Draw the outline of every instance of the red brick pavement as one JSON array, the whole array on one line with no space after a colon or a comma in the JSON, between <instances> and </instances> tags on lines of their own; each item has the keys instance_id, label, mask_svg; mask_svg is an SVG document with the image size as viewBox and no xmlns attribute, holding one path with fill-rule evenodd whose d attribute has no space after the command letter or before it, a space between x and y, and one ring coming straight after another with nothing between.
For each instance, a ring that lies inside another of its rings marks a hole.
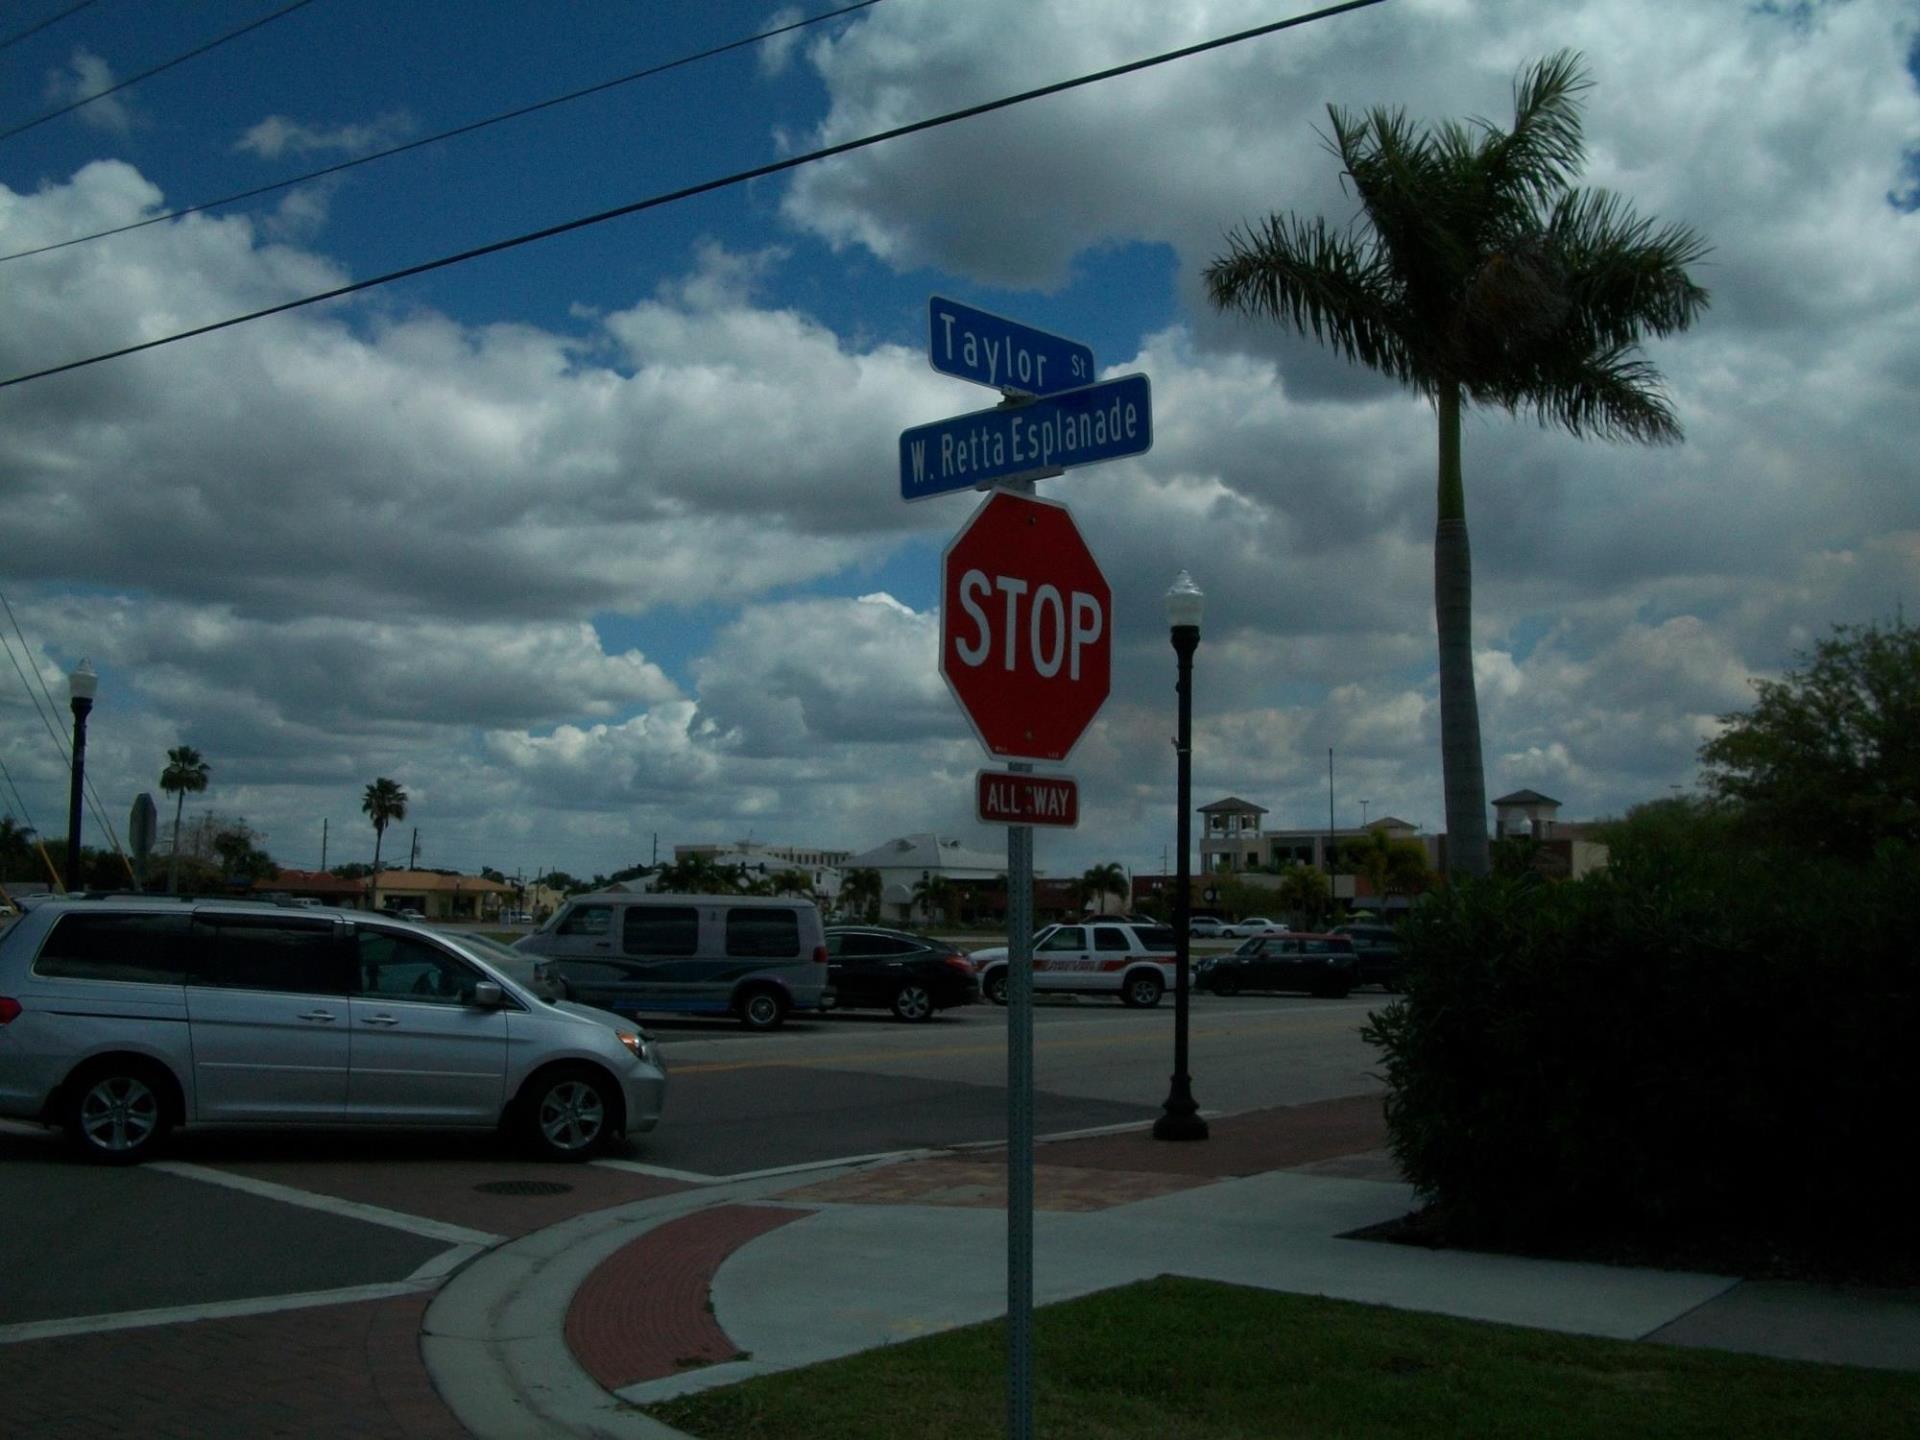
<instances>
[{"instance_id":1,"label":"red brick pavement","mask_svg":"<svg viewBox=\"0 0 1920 1440\"><path fill-rule=\"evenodd\" d=\"M429 1295L0 1345L0 1431L32 1440L261 1440L266 1437L322 1440L462 1440L466 1433L434 1391L420 1354L418 1336Z\"/></svg>"},{"instance_id":2,"label":"red brick pavement","mask_svg":"<svg viewBox=\"0 0 1920 1440\"><path fill-rule=\"evenodd\" d=\"M694 1367L734 1359L738 1349L716 1322L710 1307L710 1282L725 1259L748 1241L812 1212L764 1206L723 1205L667 1222L629 1244L598 1266L575 1294L566 1318L565 1337L578 1362L608 1391Z\"/></svg>"},{"instance_id":3,"label":"red brick pavement","mask_svg":"<svg viewBox=\"0 0 1920 1440\"><path fill-rule=\"evenodd\" d=\"M1381 1148L1387 1144L1383 1094L1373 1094L1253 1111L1209 1120L1209 1139L1195 1142L1157 1141L1148 1129L1052 1142L1036 1147L1036 1163L1084 1168L1225 1178L1286 1169Z\"/></svg>"}]
</instances>

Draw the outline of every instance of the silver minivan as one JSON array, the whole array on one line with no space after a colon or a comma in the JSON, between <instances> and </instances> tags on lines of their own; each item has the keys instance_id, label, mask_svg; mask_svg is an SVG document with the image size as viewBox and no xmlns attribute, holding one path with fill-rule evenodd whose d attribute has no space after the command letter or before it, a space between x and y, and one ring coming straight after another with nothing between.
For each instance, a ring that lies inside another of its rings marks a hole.
<instances>
[{"instance_id":1,"label":"silver minivan","mask_svg":"<svg viewBox=\"0 0 1920 1440\"><path fill-rule=\"evenodd\" d=\"M517 941L514 948L548 958L547 971L563 982L574 999L624 1016L645 1012L737 1016L749 1029L772 1030L790 1013L825 1010L833 1004L824 927L814 903L790 898L597 892L569 899L539 930Z\"/></svg>"},{"instance_id":2,"label":"silver minivan","mask_svg":"<svg viewBox=\"0 0 1920 1440\"><path fill-rule=\"evenodd\" d=\"M579 1004L550 1001L488 962L484 951L453 936L369 914L258 903L92 896L40 904L0 936L0 1116L60 1126L87 1158L128 1163L150 1156L175 1125L503 1127L545 1159L584 1160L614 1135L648 1133L658 1121L667 1081L655 1045L637 1025Z\"/></svg>"}]
</instances>

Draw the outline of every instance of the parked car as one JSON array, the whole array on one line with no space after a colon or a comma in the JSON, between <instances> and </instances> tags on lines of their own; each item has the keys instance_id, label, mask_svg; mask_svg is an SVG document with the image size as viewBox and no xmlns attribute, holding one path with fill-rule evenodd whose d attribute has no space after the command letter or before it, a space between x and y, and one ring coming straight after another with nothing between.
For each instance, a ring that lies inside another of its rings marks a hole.
<instances>
[{"instance_id":1,"label":"parked car","mask_svg":"<svg viewBox=\"0 0 1920 1440\"><path fill-rule=\"evenodd\" d=\"M1346 936L1304 933L1251 938L1227 955L1208 957L1192 979L1195 986L1225 997L1251 990L1304 991L1323 998L1344 998L1358 981L1358 959L1352 942Z\"/></svg>"},{"instance_id":2,"label":"parked car","mask_svg":"<svg viewBox=\"0 0 1920 1440\"><path fill-rule=\"evenodd\" d=\"M598 892L571 898L542 928L514 942L517 949L553 960L552 972L566 981L578 1001L623 1015L656 1012L735 1016L750 1029L770 1030L782 1025L790 1012L824 1011L834 1003L822 923L813 901L788 898Z\"/></svg>"},{"instance_id":3,"label":"parked car","mask_svg":"<svg viewBox=\"0 0 1920 1440\"><path fill-rule=\"evenodd\" d=\"M117 1164L146 1160L176 1126L407 1126L505 1128L547 1160L584 1160L615 1135L654 1129L664 1100L666 1075L647 1032L620 1017L564 1002L550 1002L493 964L484 947L383 916L248 902L115 896L67 899L38 906L0 936L0 1116L59 1126L84 1158Z\"/></svg>"},{"instance_id":4,"label":"parked car","mask_svg":"<svg viewBox=\"0 0 1920 1440\"><path fill-rule=\"evenodd\" d=\"M1345 936L1352 941L1358 957L1360 984L1378 984L1390 991L1399 990L1402 962L1399 934L1393 927L1379 924L1352 923L1334 926L1331 933Z\"/></svg>"},{"instance_id":5,"label":"parked car","mask_svg":"<svg viewBox=\"0 0 1920 1440\"><path fill-rule=\"evenodd\" d=\"M1167 925L1095 924L1054 924L1039 931L1032 940L1033 983L1036 993L1109 994L1131 1007L1153 1007L1174 983L1176 936ZM1008 948L1000 945L975 951L972 956L984 996L994 1004L1006 1004Z\"/></svg>"},{"instance_id":6,"label":"parked car","mask_svg":"<svg viewBox=\"0 0 1920 1440\"><path fill-rule=\"evenodd\" d=\"M976 1002L981 994L972 962L964 951L950 943L898 929L864 925L827 926L825 936L836 1009L886 1008L903 1021L929 1021L937 1011Z\"/></svg>"},{"instance_id":7,"label":"parked car","mask_svg":"<svg viewBox=\"0 0 1920 1440\"><path fill-rule=\"evenodd\" d=\"M1189 922L1189 936L1196 938L1221 938L1227 935L1226 923L1214 916L1193 916Z\"/></svg>"},{"instance_id":8,"label":"parked car","mask_svg":"<svg viewBox=\"0 0 1920 1440\"><path fill-rule=\"evenodd\" d=\"M1290 933L1290 927L1284 923L1258 916L1227 923L1220 932L1222 938L1252 938L1258 936L1272 936Z\"/></svg>"}]
</instances>

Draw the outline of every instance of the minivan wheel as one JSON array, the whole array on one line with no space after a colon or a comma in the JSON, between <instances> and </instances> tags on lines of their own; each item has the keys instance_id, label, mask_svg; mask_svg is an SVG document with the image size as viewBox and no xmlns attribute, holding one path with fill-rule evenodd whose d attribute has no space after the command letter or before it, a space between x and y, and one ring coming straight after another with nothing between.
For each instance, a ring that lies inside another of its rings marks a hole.
<instances>
[{"instance_id":1,"label":"minivan wheel","mask_svg":"<svg viewBox=\"0 0 1920 1440\"><path fill-rule=\"evenodd\" d=\"M1004 1006L1008 1003L1007 992L1007 976L1004 968L991 974L983 981L982 989L984 995L992 1004Z\"/></svg>"},{"instance_id":2,"label":"minivan wheel","mask_svg":"<svg viewBox=\"0 0 1920 1440\"><path fill-rule=\"evenodd\" d=\"M61 1119L66 1136L84 1159L109 1164L133 1164L146 1160L161 1146L173 1123L163 1096L162 1083L149 1067L132 1061L96 1068L73 1078L67 1088Z\"/></svg>"},{"instance_id":3,"label":"minivan wheel","mask_svg":"<svg viewBox=\"0 0 1920 1440\"><path fill-rule=\"evenodd\" d=\"M527 1094L521 1114L522 1137L540 1158L568 1162L584 1161L600 1148L609 1134L615 1107L608 1091L608 1081L585 1068L557 1069L538 1079Z\"/></svg>"},{"instance_id":4,"label":"minivan wheel","mask_svg":"<svg viewBox=\"0 0 1920 1440\"><path fill-rule=\"evenodd\" d=\"M742 1022L749 1030L770 1031L779 1028L785 1019L787 1007L784 998L776 991L765 988L758 988L747 993L740 1002L739 1013Z\"/></svg>"},{"instance_id":5,"label":"minivan wheel","mask_svg":"<svg viewBox=\"0 0 1920 1440\"><path fill-rule=\"evenodd\" d=\"M932 995L925 986L910 983L902 986L895 994L891 1006L893 1014L900 1020L912 1022L926 1021L932 1018L935 1008Z\"/></svg>"}]
</instances>

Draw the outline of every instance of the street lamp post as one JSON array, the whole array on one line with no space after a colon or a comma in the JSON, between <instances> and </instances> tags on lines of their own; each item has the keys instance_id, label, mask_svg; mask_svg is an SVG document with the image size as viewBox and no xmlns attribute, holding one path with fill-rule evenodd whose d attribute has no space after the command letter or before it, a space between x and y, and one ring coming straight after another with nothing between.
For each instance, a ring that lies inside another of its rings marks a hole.
<instances>
[{"instance_id":1,"label":"street lamp post","mask_svg":"<svg viewBox=\"0 0 1920 1440\"><path fill-rule=\"evenodd\" d=\"M82 823L86 724L97 688L97 676L87 659L82 659L69 676L70 704L73 716L68 837L65 882L69 894L80 888L80 840Z\"/></svg>"},{"instance_id":2,"label":"street lamp post","mask_svg":"<svg viewBox=\"0 0 1920 1440\"><path fill-rule=\"evenodd\" d=\"M1181 571L1165 598L1172 642L1177 658L1178 720L1176 742L1177 765L1176 882L1173 909L1176 960L1174 1072L1162 1115L1154 1122L1153 1133L1156 1139L1179 1141L1207 1139L1209 1130L1192 1096L1189 1063L1190 922L1191 706L1192 661L1199 642L1204 597L1187 572Z\"/></svg>"}]
</instances>

